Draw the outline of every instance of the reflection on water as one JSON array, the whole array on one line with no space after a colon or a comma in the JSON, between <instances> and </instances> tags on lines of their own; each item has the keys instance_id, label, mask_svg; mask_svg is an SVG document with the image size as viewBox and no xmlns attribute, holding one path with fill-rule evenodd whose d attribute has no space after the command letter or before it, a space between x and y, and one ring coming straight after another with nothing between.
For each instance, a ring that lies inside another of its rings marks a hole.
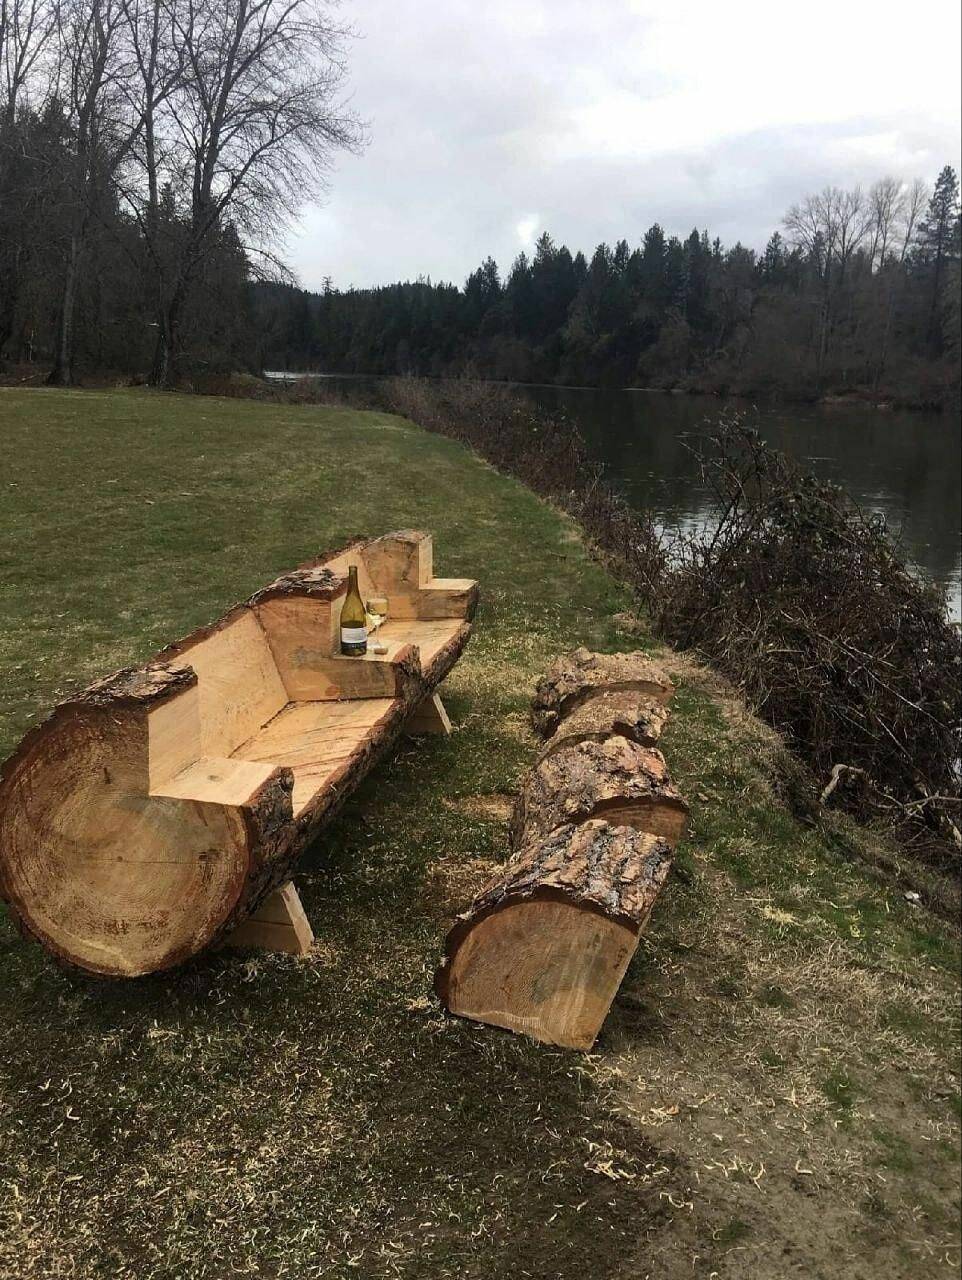
<instances>
[{"instance_id":1,"label":"reflection on water","mask_svg":"<svg viewBox=\"0 0 962 1280\"><path fill-rule=\"evenodd\" d=\"M950 613L957 621L962 615L960 525L962 521L960 424L949 416L841 407L766 407L748 416L766 441L802 462L823 478L844 485L864 508L883 515L891 534L900 540L908 558L948 592ZM688 444L724 407L718 399L637 391L609 391L538 386L520 389L547 411L563 411L579 425L595 455L606 464L611 477L633 504L651 509L660 523L670 528L702 527L711 520L711 508Z\"/></svg>"}]
</instances>

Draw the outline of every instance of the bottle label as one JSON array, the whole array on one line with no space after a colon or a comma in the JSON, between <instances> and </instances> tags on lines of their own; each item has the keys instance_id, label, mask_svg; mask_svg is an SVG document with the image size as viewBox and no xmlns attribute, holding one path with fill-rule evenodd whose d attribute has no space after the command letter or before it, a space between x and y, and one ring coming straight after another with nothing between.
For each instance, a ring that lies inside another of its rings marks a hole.
<instances>
[{"instance_id":1,"label":"bottle label","mask_svg":"<svg viewBox=\"0 0 962 1280\"><path fill-rule=\"evenodd\" d=\"M363 627L341 627L340 632L342 651L350 653L362 653L366 651L367 637L367 629Z\"/></svg>"}]
</instances>

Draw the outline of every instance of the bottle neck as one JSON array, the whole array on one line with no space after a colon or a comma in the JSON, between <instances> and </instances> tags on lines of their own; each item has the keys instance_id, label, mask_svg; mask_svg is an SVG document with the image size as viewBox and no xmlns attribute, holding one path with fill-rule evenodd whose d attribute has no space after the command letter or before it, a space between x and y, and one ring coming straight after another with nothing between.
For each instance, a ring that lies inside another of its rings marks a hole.
<instances>
[{"instance_id":1,"label":"bottle neck","mask_svg":"<svg viewBox=\"0 0 962 1280\"><path fill-rule=\"evenodd\" d=\"M353 565L349 567L348 588L349 593L350 591L358 592L358 574L357 567Z\"/></svg>"}]
</instances>

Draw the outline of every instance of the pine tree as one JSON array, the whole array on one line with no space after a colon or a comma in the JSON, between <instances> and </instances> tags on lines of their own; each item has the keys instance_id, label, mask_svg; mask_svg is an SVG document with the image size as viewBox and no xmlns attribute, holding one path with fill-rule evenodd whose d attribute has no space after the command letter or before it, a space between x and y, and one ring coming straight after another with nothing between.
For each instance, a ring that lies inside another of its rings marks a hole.
<instances>
[{"instance_id":1,"label":"pine tree","mask_svg":"<svg viewBox=\"0 0 962 1280\"><path fill-rule=\"evenodd\" d=\"M917 260L929 278L929 297L927 335L928 346L934 356L941 355L944 349L943 323L944 289L950 265L960 259L960 218L959 179L954 169L947 164L940 173L924 219L920 222L917 238Z\"/></svg>"}]
</instances>

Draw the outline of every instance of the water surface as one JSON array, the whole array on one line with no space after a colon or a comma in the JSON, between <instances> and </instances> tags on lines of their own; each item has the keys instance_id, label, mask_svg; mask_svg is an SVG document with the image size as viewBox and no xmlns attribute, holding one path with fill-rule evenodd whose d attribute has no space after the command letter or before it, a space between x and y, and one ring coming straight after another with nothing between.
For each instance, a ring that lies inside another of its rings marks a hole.
<instances>
[{"instance_id":1,"label":"water surface","mask_svg":"<svg viewBox=\"0 0 962 1280\"><path fill-rule=\"evenodd\" d=\"M651 509L662 527L687 530L710 527L715 515L710 494L704 488L691 447L726 408L739 408L767 442L789 454L824 479L843 485L864 509L879 514L913 566L946 591L950 616L957 621L962 617L962 428L957 416L881 410L865 406L755 407L714 398L641 391L518 385L518 390L547 412L563 412L579 426L594 456L604 463L612 481L638 509ZM379 378L334 376L330 379L376 383ZM298 378L300 374L273 374L280 378Z\"/></svg>"},{"instance_id":2,"label":"water surface","mask_svg":"<svg viewBox=\"0 0 962 1280\"><path fill-rule=\"evenodd\" d=\"M959 538L962 519L962 433L958 419L948 416L853 407L767 407L756 410L739 405L766 441L800 461L821 477L845 486L863 508L882 515L891 534L900 540L906 555L924 574L947 590L951 617L962 617L962 545ZM605 463L611 478L634 506L652 509L659 523L671 529L708 526L714 517L709 494L704 490L690 446L726 406L719 399L641 391L612 391L541 386L519 388L546 411L562 411L578 424L595 456Z\"/></svg>"}]
</instances>

